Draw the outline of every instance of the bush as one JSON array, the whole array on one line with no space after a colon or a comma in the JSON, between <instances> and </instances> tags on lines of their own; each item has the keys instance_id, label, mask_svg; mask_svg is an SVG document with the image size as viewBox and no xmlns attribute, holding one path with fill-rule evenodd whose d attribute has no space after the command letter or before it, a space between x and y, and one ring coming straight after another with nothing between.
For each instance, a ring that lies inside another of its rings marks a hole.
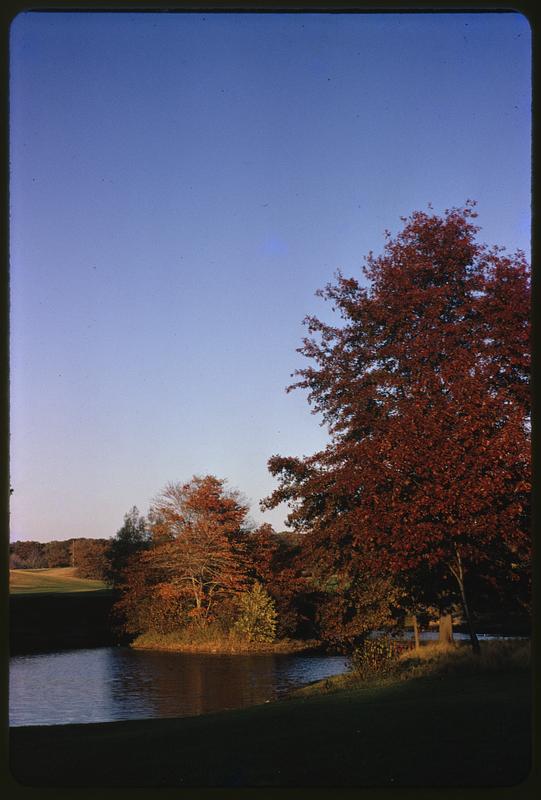
<instances>
[{"instance_id":1,"label":"bush","mask_svg":"<svg viewBox=\"0 0 541 800\"><path fill-rule=\"evenodd\" d=\"M257 581L251 590L242 594L239 601L240 613L233 629L251 642L273 642L276 635L277 615L274 603L272 599L265 590Z\"/></svg>"},{"instance_id":2,"label":"bush","mask_svg":"<svg viewBox=\"0 0 541 800\"><path fill-rule=\"evenodd\" d=\"M362 644L355 648L352 655L352 663L354 672L362 679L389 675L397 667L400 656L407 650L411 648L410 644L394 640L388 637L381 637L373 639L365 639Z\"/></svg>"}]
</instances>

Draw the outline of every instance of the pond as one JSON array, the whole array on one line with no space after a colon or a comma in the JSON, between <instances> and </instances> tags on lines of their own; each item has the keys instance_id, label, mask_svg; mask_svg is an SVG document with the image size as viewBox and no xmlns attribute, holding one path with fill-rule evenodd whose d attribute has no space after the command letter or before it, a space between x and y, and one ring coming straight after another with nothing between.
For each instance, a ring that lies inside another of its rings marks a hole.
<instances>
[{"instance_id":1,"label":"pond","mask_svg":"<svg viewBox=\"0 0 541 800\"><path fill-rule=\"evenodd\" d=\"M104 722L134 719L190 716L262 703L282 697L296 687L348 670L348 657L305 653L261 655L219 655L176 653L135 650L125 647L104 647L15 656L10 659L9 717L11 726Z\"/></svg>"}]
</instances>

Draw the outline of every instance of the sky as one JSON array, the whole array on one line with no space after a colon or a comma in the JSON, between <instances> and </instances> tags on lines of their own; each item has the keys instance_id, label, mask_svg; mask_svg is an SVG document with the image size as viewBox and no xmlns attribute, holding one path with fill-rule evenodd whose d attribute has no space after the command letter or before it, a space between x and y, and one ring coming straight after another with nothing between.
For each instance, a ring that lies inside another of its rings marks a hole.
<instances>
[{"instance_id":1,"label":"sky","mask_svg":"<svg viewBox=\"0 0 541 800\"><path fill-rule=\"evenodd\" d=\"M398 233L402 217L432 205L436 212L476 199L481 241L530 251L531 37L528 21L518 13L438 14L221 14L24 12L13 20L10 37L10 264L11 540L114 536L133 504L145 515L152 500L168 482L186 482L194 475L214 474L245 495L254 525L267 521L282 531L287 508L261 513L258 502L277 486L266 466L271 454L305 456L323 447L329 438L302 391L284 392L293 372L305 363L299 353L307 313L328 319L332 311L314 294L340 271L360 278L364 255L383 250L385 229Z\"/></svg>"}]
</instances>

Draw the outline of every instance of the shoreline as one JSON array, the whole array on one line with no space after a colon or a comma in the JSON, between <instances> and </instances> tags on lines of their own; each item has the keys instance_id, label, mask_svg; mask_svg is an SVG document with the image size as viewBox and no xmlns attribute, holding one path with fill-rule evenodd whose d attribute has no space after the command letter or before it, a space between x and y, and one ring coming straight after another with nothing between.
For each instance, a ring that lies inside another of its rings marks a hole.
<instances>
[{"instance_id":1,"label":"shoreline","mask_svg":"<svg viewBox=\"0 0 541 800\"><path fill-rule=\"evenodd\" d=\"M136 640L129 645L132 649L201 654L222 655L250 655L291 654L310 651L314 652L322 650L322 643L316 640L283 640L268 643L212 642L197 643L193 642L169 642L165 641L157 642L140 642Z\"/></svg>"}]
</instances>

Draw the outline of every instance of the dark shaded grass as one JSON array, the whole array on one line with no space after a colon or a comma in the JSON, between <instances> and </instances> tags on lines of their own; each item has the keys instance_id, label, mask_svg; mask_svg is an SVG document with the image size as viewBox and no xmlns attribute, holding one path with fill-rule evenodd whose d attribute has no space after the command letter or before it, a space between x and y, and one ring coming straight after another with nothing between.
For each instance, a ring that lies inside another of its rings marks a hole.
<instances>
[{"instance_id":1,"label":"dark shaded grass","mask_svg":"<svg viewBox=\"0 0 541 800\"><path fill-rule=\"evenodd\" d=\"M246 709L180 719L149 720L101 724L15 728L11 730L11 768L19 783L41 786L492 786L505 786L524 781L530 769L530 677L527 671L508 673L423 678L308 697L300 697Z\"/></svg>"},{"instance_id":2,"label":"dark shaded grass","mask_svg":"<svg viewBox=\"0 0 541 800\"><path fill-rule=\"evenodd\" d=\"M9 599L9 637L11 654L27 653L69 648L102 646L113 643L114 639L110 622L111 609L115 598L112 590L103 589L85 592L20 594L11 595Z\"/></svg>"}]
</instances>

